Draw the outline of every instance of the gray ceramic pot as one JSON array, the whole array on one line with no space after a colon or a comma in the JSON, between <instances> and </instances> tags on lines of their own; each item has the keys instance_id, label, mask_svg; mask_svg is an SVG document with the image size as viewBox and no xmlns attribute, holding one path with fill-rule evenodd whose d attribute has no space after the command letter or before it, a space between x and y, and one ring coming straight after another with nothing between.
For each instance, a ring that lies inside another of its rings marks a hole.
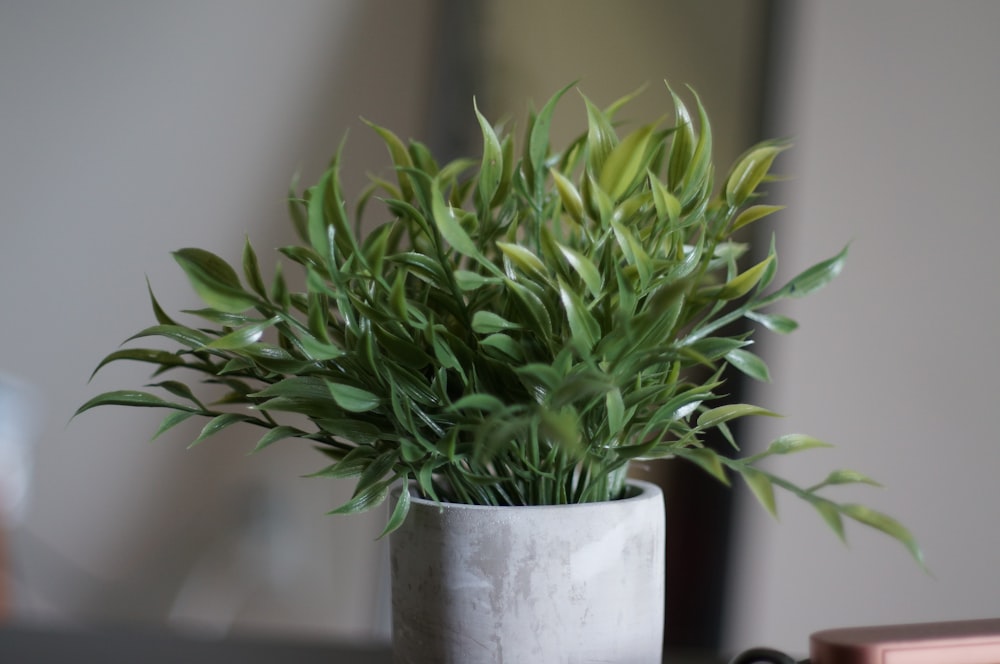
<instances>
[{"instance_id":1,"label":"gray ceramic pot","mask_svg":"<svg viewBox=\"0 0 1000 664\"><path fill-rule=\"evenodd\" d=\"M391 537L392 605L394 662L428 664L619 662L633 664L660 664L664 618L665 524L661 489L647 482L631 481L629 498L616 501L565 506L491 507L444 504L414 498L406 521Z\"/></svg>"}]
</instances>

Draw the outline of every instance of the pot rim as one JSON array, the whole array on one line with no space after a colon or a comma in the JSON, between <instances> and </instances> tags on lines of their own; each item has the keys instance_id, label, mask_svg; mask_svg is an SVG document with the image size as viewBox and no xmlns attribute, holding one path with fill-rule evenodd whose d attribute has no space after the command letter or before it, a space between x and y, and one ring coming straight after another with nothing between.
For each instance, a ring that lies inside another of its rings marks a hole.
<instances>
[{"instance_id":1,"label":"pot rim","mask_svg":"<svg viewBox=\"0 0 1000 664\"><path fill-rule=\"evenodd\" d=\"M626 486L637 490L634 494L616 500L566 504L542 505L520 505L516 506L504 505L498 506L458 503L421 498L415 494L415 488L410 488L410 495L411 507L430 507L442 510L481 511L534 510L572 509L591 508L607 505L622 505L633 502L641 502L662 497L662 491L659 486L649 481L630 478L626 480ZM402 485L397 485L391 489L391 497L395 500L402 489Z\"/></svg>"}]
</instances>

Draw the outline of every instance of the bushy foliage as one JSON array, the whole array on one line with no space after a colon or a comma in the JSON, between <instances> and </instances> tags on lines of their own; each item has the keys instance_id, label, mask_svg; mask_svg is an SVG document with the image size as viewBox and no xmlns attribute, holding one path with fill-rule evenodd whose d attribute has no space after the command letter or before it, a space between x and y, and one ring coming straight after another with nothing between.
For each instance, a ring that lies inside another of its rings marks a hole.
<instances>
[{"instance_id":1,"label":"bushy foliage","mask_svg":"<svg viewBox=\"0 0 1000 664\"><path fill-rule=\"evenodd\" d=\"M619 137L613 117L629 96L602 110L585 98L587 130L561 151L553 151L548 136L554 110L567 87L529 117L522 148L475 110L483 136L482 156L439 165L421 142L404 142L387 129L371 124L387 145L394 168L393 180L375 179L351 216L339 183L340 155L316 185L290 196L290 214L301 244L279 249L286 260L305 271L306 292L290 292L280 268L266 284L250 241L245 244L241 274L216 255L189 247L173 254L208 308L189 312L202 321L196 326L176 322L151 296L157 324L129 339L157 337L180 349L124 348L101 361L134 360L154 364L156 376L184 368L227 390L218 402L205 403L190 384L174 379L156 383L169 397L140 390L100 394L79 409L114 404L170 409L155 436L194 416L210 418L195 443L239 422L263 428L257 449L286 438L315 442L333 462L317 475L358 478L354 497L335 512L354 512L381 504L392 484L400 481L431 499L493 505L557 504L615 499L623 493L626 468L633 459L679 458L696 464L725 484L738 474L768 511L775 512L775 485L811 503L841 538L844 516L887 532L920 556L912 537L897 521L859 505L837 503L819 493L830 485L873 482L854 471L835 471L817 485L803 488L760 468L761 459L825 445L808 435L785 435L754 456L722 455L702 444L709 430L718 430L738 450L727 424L737 418L773 414L762 407L723 401L723 370L729 365L757 380L769 380L767 366L751 349L751 332L730 332L741 318L783 335L796 327L794 320L765 310L783 298L802 297L823 286L842 269L846 249L773 289L777 263L774 241L762 261L741 269L748 247L734 239L734 233L781 208L761 203L759 189L785 144L769 140L748 150L715 187L710 121L698 100L694 119L680 97L671 90L673 123L652 122ZM386 530L405 519L410 493L403 490ZM363 235L359 218L377 204L380 223Z\"/></svg>"}]
</instances>

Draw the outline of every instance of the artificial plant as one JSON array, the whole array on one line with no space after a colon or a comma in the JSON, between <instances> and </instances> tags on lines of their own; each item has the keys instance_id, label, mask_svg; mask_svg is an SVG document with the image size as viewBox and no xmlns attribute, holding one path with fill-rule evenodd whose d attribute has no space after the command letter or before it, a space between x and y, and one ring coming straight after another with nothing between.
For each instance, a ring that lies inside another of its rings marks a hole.
<instances>
[{"instance_id":1,"label":"artificial plant","mask_svg":"<svg viewBox=\"0 0 1000 664\"><path fill-rule=\"evenodd\" d=\"M767 308L782 299L802 297L825 285L842 269L847 248L772 289L778 261L773 238L764 259L744 267L748 247L733 234L781 208L759 201L773 162L788 144L770 140L749 148L717 184L709 119L697 96L694 116L671 89L673 122L653 121L620 136L614 118L628 96L602 109L583 96L587 129L560 151L549 140L554 110L566 87L528 118L523 145L475 111L483 138L482 156L439 164L421 142L404 142L388 129L371 124L389 148L394 172L389 179L374 178L351 214L339 181L340 151L318 183L289 197L290 218L301 243L279 249L286 262L304 271L305 291L292 292L280 268L266 281L249 240L244 244L241 275L221 258L203 249L185 248L172 254L207 307L187 313L200 322L182 323L169 316L149 291L157 324L128 339L158 338L176 349L126 347L109 354L97 368L121 359L151 363L155 376L182 375L154 383L165 396L143 391L111 391L92 398L78 412L109 404L169 409L154 438L191 417L208 417L194 444L238 423L262 429L256 450L291 437L313 442L331 461L319 476L357 478L354 496L334 512L356 512L380 504L397 481L433 500L499 505L557 504L614 499L622 495L627 467L632 460L674 457L697 465L722 482L739 475L769 512L775 512L775 486L806 500L842 539L844 517L883 530L920 556L913 538L899 522L863 506L838 502L821 494L830 485L872 482L854 471L835 471L817 484L802 488L759 465L767 457L826 445L812 436L783 435L760 453L742 457L728 425L737 418L774 414L756 405L727 403L724 371L728 365L757 380L769 380L767 365L752 350L752 330L741 319L782 335L797 324ZM411 491L403 490L385 529L394 529L406 516ZM734 452L725 455L703 444L710 430L719 430ZM198 382L221 388L210 402Z\"/></svg>"}]
</instances>

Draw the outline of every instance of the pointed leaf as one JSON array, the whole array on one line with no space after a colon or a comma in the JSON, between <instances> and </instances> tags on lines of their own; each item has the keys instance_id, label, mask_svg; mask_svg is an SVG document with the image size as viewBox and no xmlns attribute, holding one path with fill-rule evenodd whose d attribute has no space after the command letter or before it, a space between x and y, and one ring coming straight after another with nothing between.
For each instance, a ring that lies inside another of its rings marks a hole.
<instances>
[{"instance_id":1,"label":"pointed leaf","mask_svg":"<svg viewBox=\"0 0 1000 664\"><path fill-rule=\"evenodd\" d=\"M741 474L754 495L757 499L767 510L772 516L777 517L777 513L775 500L773 486L769 478L764 474L751 468L740 468Z\"/></svg>"},{"instance_id":2,"label":"pointed leaf","mask_svg":"<svg viewBox=\"0 0 1000 664\"><path fill-rule=\"evenodd\" d=\"M226 413L216 417L211 420L204 426L199 435L188 447L193 447L204 440L216 434L226 428L240 422L254 421L256 418L239 413Z\"/></svg>"},{"instance_id":3,"label":"pointed leaf","mask_svg":"<svg viewBox=\"0 0 1000 664\"><path fill-rule=\"evenodd\" d=\"M810 449L832 447L830 444L810 436L802 434L788 434L782 436L770 443L765 453L768 455L775 454L784 455Z\"/></svg>"},{"instance_id":4,"label":"pointed leaf","mask_svg":"<svg viewBox=\"0 0 1000 664\"><path fill-rule=\"evenodd\" d=\"M300 437L304 432L291 426L278 426L268 431L264 436L262 436L256 445L248 454L253 454L258 452L280 440L292 437Z\"/></svg>"},{"instance_id":5,"label":"pointed leaf","mask_svg":"<svg viewBox=\"0 0 1000 664\"><path fill-rule=\"evenodd\" d=\"M711 428L734 419L747 416L757 415L777 417L778 414L763 408L749 404L729 404L711 409L701 413L697 421L699 427L705 429Z\"/></svg>"},{"instance_id":6,"label":"pointed leaf","mask_svg":"<svg viewBox=\"0 0 1000 664\"><path fill-rule=\"evenodd\" d=\"M206 304L221 311L231 313L241 313L254 306L257 302L255 297L243 290L236 273L223 259L208 251L196 248L187 248L172 252L175 260L187 275L194 289Z\"/></svg>"},{"instance_id":7,"label":"pointed leaf","mask_svg":"<svg viewBox=\"0 0 1000 664\"><path fill-rule=\"evenodd\" d=\"M810 502L819 513L827 524L835 533L842 542L847 542L842 519L836 505L823 499L813 499Z\"/></svg>"},{"instance_id":8,"label":"pointed leaf","mask_svg":"<svg viewBox=\"0 0 1000 664\"><path fill-rule=\"evenodd\" d=\"M733 222L730 232L734 233L740 229L760 219L784 209L784 205L754 205L743 210L736 218Z\"/></svg>"},{"instance_id":9,"label":"pointed leaf","mask_svg":"<svg viewBox=\"0 0 1000 664\"><path fill-rule=\"evenodd\" d=\"M197 408L167 401L155 395L145 392L130 390L108 391L89 400L77 409L73 417L98 406L107 405L118 405L140 407L152 407L167 408L194 413L202 412Z\"/></svg>"},{"instance_id":10,"label":"pointed leaf","mask_svg":"<svg viewBox=\"0 0 1000 664\"><path fill-rule=\"evenodd\" d=\"M765 303L784 297L801 298L823 287L833 279L841 272L846 261L848 249L846 245L843 250L836 255L807 269L795 277L779 290L765 299Z\"/></svg>"},{"instance_id":11,"label":"pointed leaf","mask_svg":"<svg viewBox=\"0 0 1000 664\"><path fill-rule=\"evenodd\" d=\"M923 555L913 535L900 523L887 515L861 505L849 504L841 506L844 514L855 520L885 533L896 539L905 546L916 561L923 566Z\"/></svg>"},{"instance_id":12,"label":"pointed leaf","mask_svg":"<svg viewBox=\"0 0 1000 664\"><path fill-rule=\"evenodd\" d=\"M725 193L728 204L733 207L741 206L750 197L767 174L776 156L789 147L786 145L764 144L749 151L734 167L725 185Z\"/></svg>"},{"instance_id":13,"label":"pointed leaf","mask_svg":"<svg viewBox=\"0 0 1000 664\"><path fill-rule=\"evenodd\" d=\"M559 249L572 268L578 273L590 292L595 298L601 296L603 285L603 281L600 273L592 261L585 255L571 248L560 244Z\"/></svg>"},{"instance_id":14,"label":"pointed leaf","mask_svg":"<svg viewBox=\"0 0 1000 664\"><path fill-rule=\"evenodd\" d=\"M152 441L157 439L165 432L197 414L193 412L178 411L169 413L161 422L161 423L150 439Z\"/></svg>"},{"instance_id":15,"label":"pointed leaf","mask_svg":"<svg viewBox=\"0 0 1000 664\"><path fill-rule=\"evenodd\" d=\"M583 218L583 203L581 195L575 186L570 180L554 169L549 169L559 194L563 209L569 214L572 219L578 223L582 222Z\"/></svg>"},{"instance_id":16,"label":"pointed leaf","mask_svg":"<svg viewBox=\"0 0 1000 664\"><path fill-rule=\"evenodd\" d=\"M718 294L718 299L729 300L737 299L748 293L761 279L764 273L774 258L772 254L764 259L764 260L743 272L727 282Z\"/></svg>"},{"instance_id":17,"label":"pointed leaf","mask_svg":"<svg viewBox=\"0 0 1000 664\"><path fill-rule=\"evenodd\" d=\"M511 329L519 329L520 325L507 320L495 313L488 311L477 311L474 315L471 323L473 331L479 334L491 334Z\"/></svg>"},{"instance_id":18,"label":"pointed leaf","mask_svg":"<svg viewBox=\"0 0 1000 664\"><path fill-rule=\"evenodd\" d=\"M376 395L366 390L345 384L325 381L329 391L337 405L349 412L364 412L372 410L381 405L381 399Z\"/></svg>"},{"instance_id":19,"label":"pointed leaf","mask_svg":"<svg viewBox=\"0 0 1000 664\"><path fill-rule=\"evenodd\" d=\"M474 110L479 123L483 139L483 153L477 187L477 195L484 210L489 208L500 186L503 172L503 156L501 144L493 128L480 112L474 98Z\"/></svg>"},{"instance_id":20,"label":"pointed leaf","mask_svg":"<svg viewBox=\"0 0 1000 664\"><path fill-rule=\"evenodd\" d=\"M263 335L263 332L277 323L280 319L276 316L268 320L246 326L236 330L216 339L207 345L208 348L220 350L236 350L244 348L259 341Z\"/></svg>"},{"instance_id":21,"label":"pointed leaf","mask_svg":"<svg viewBox=\"0 0 1000 664\"><path fill-rule=\"evenodd\" d=\"M764 361L757 355L741 349L734 349L725 354L725 358L731 365L750 377L763 382L770 382L770 376L768 368Z\"/></svg>"},{"instance_id":22,"label":"pointed leaf","mask_svg":"<svg viewBox=\"0 0 1000 664\"><path fill-rule=\"evenodd\" d=\"M782 334L792 333L798 327L798 323L792 319L778 314L766 314L752 311L744 314L745 317L759 323L769 330Z\"/></svg>"},{"instance_id":23,"label":"pointed leaf","mask_svg":"<svg viewBox=\"0 0 1000 664\"><path fill-rule=\"evenodd\" d=\"M619 200L629 189L639 176L646 172L646 164L648 160L647 147L655 126L651 124L642 127L625 137L609 154L599 174L598 181L600 188L608 194L614 202Z\"/></svg>"},{"instance_id":24,"label":"pointed leaf","mask_svg":"<svg viewBox=\"0 0 1000 664\"><path fill-rule=\"evenodd\" d=\"M411 499L408 479L404 476L400 494L392 513L385 527L379 536L379 539L390 534L401 526L405 519L409 510Z\"/></svg>"}]
</instances>

